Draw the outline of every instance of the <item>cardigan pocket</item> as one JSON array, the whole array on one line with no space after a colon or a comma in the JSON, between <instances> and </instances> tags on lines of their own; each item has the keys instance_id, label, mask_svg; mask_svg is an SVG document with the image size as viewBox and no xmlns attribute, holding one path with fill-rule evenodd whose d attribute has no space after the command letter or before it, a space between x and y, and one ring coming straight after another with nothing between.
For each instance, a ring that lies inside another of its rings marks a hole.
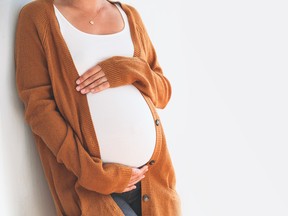
<instances>
[{"instance_id":1,"label":"cardigan pocket","mask_svg":"<svg viewBox=\"0 0 288 216\"><path fill-rule=\"evenodd\" d=\"M154 188L154 195L152 195L158 198L154 201L155 211L155 215L175 216L180 216L182 215L181 208L181 201L180 197L176 191L176 190L173 189L168 187L163 188L163 186L159 186Z\"/></svg>"}]
</instances>

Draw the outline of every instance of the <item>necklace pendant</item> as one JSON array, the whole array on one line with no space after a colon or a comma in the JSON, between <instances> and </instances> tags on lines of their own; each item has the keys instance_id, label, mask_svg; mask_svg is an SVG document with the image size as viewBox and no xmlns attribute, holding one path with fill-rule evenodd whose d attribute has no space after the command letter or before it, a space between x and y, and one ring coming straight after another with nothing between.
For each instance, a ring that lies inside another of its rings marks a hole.
<instances>
[{"instance_id":1,"label":"necklace pendant","mask_svg":"<svg viewBox=\"0 0 288 216\"><path fill-rule=\"evenodd\" d=\"M91 20L88 22L92 25L94 25L94 21L92 20Z\"/></svg>"}]
</instances>

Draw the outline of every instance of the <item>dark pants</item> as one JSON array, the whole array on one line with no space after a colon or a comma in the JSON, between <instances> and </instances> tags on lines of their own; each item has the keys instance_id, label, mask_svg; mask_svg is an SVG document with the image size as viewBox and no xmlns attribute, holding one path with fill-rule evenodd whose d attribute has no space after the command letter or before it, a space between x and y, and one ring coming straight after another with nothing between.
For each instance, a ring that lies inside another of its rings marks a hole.
<instances>
[{"instance_id":1,"label":"dark pants","mask_svg":"<svg viewBox=\"0 0 288 216\"><path fill-rule=\"evenodd\" d=\"M141 216L141 181L139 181L136 185L136 189L134 189L130 191L122 193L112 193L111 195L114 200L120 208L124 214L126 216Z\"/></svg>"}]
</instances>

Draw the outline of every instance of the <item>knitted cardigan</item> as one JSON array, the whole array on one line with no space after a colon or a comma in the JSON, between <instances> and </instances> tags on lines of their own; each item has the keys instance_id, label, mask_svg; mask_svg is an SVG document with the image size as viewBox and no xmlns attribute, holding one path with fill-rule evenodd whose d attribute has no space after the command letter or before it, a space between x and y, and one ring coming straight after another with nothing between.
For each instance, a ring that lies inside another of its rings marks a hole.
<instances>
[{"instance_id":1,"label":"knitted cardigan","mask_svg":"<svg viewBox=\"0 0 288 216\"><path fill-rule=\"evenodd\" d=\"M25 4L19 13L16 33L15 50L16 80L17 92L24 105L24 119L31 129L45 175L55 206L57 215L80 216L120 216L124 214L110 195L115 192L121 193L128 184L132 171L130 167L115 163L103 163L97 139L97 133L94 129L89 109L86 95L76 91L76 81L79 77L70 53L60 31L53 7L53 0L38 0ZM165 108L171 96L171 86L158 63L156 53L139 14L134 7L117 1L128 16L132 40L134 45L134 57L114 56L99 63L106 75L111 88L124 85L131 84L138 88L149 106L155 120L156 144L152 157L148 163L149 169L141 183L142 209L142 216L174 216L181 215L181 201L176 189L176 180L175 173L167 146L165 136L161 122L155 108Z\"/></svg>"}]
</instances>

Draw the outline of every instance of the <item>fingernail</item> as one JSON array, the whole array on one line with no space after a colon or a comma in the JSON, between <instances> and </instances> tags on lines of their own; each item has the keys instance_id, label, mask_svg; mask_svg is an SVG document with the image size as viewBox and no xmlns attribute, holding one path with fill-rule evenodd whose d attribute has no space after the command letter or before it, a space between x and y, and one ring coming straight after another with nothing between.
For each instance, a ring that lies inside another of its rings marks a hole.
<instances>
[{"instance_id":1,"label":"fingernail","mask_svg":"<svg viewBox=\"0 0 288 216\"><path fill-rule=\"evenodd\" d=\"M85 93L87 91L83 89L82 91L81 89L81 93Z\"/></svg>"},{"instance_id":2,"label":"fingernail","mask_svg":"<svg viewBox=\"0 0 288 216\"><path fill-rule=\"evenodd\" d=\"M77 85L76 90L79 91L80 89L79 85L78 87Z\"/></svg>"},{"instance_id":3,"label":"fingernail","mask_svg":"<svg viewBox=\"0 0 288 216\"><path fill-rule=\"evenodd\" d=\"M80 82L80 80L78 80L77 79L76 84L79 84Z\"/></svg>"}]
</instances>

